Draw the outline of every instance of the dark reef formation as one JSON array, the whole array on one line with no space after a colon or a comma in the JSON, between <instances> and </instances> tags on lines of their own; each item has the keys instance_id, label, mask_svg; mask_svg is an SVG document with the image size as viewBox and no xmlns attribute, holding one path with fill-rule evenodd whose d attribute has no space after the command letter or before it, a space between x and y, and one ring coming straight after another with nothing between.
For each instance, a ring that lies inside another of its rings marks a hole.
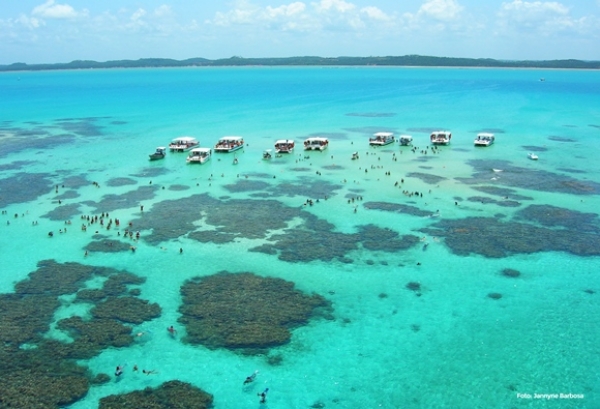
<instances>
[{"instance_id":1,"label":"dark reef formation","mask_svg":"<svg viewBox=\"0 0 600 409\"><path fill-rule=\"evenodd\" d=\"M149 409L206 409L212 407L213 396L187 383L175 380L167 382L156 388L146 388L141 391L135 391L121 395L112 395L102 398L100 401L99 409L140 409L144 408Z\"/></svg>"},{"instance_id":2,"label":"dark reef formation","mask_svg":"<svg viewBox=\"0 0 600 409\"><path fill-rule=\"evenodd\" d=\"M433 185L437 184L442 181L447 180L447 178L431 174L419 172L411 172L406 175L406 176L410 178L415 178L419 179L428 184L433 184Z\"/></svg>"},{"instance_id":3,"label":"dark reef formation","mask_svg":"<svg viewBox=\"0 0 600 409\"><path fill-rule=\"evenodd\" d=\"M291 329L305 324L318 310L328 315L331 308L329 302L320 295L306 295L295 289L293 283L277 278L262 277L247 272L235 274L224 272L213 275L189 280L181 288L183 303L179 310L182 315L179 321L186 326L187 336L184 341L193 344L202 344L209 348L225 348L244 351L249 354L256 350L262 352L270 348L287 343L291 337Z\"/></svg>"},{"instance_id":4,"label":"dark reef formation","mask_svg":"<svg viewBox=\"0 0 600 409\"><path fill-rule=\"evenodd\" d=\"M575 195L595 195L600 194L600 183L588 180L580 180L569 176L538 169L534 170L513 165L510 162L502 160L482 160L479 159L466 162L473 167L475 171L470 178L456 178L464 183L471 185L489 185L490 175L493 174L492 169L502 169L500 176L495 180L495 184L509 187L539 191L572 194Z\"/></svg>"},{"instance_id":5,"label":"dark reef formation","mask_svg":"<svg viewBox=\"0 0 600 409\"><path fill-rule=\"evenodd\" d=\"M130 251L131 247L131 243L128 243L116 240L110 239L94 240L84 247L85 250L92 252L101 252L112 253L119 252Z\"/></svg>"},{"instance_id":6,"label":"dark reef formation","mask_svg":"<svg viewBox=\"0 0 600 409\"><path fill-rule=\"evenodd\" d=\"M514 278L520 277L521 274L522 273L517 270L509 268L506 268L501 271L501 275L505 277Z\"/></svg>"},{"instance_id":7,"label":"dark reef formation","mask_svg":"<svg viewBox=\"0 0 600 409\"><path fill-rule=\"evenodd\" d=\"M434 212L428 211L423 210L415 206L408 205L395 203L383 202L365 202L363 206L367 209L379 210L391 212L398 213L406 214L419 217L430 217L434 215Z\"/></svg>"},{"instance_id":8,"label":"dark reef formation","mask_svg":"<svg viewBox=\"0 0 600 409\"><path fill-rule=\"evenodd\" d=\"M267 242L251 249L253 251L276 255L282 260L290 262L307 262L317 260L329 261L337 259L344 262L349 262L348 253L361 248L391 252L410 248L419 242L415 235L401 236L394 231L373 226L359 226L357 232L352 234L336 232L334 225L298 207L289 207L276 200L230 199L217 200L206 194L199 194L186 198L156 203L152 209L141 214L139 219L133 221L135 228L142 230L151 230L150 234L142 236L144 240L154 245L184 236L200 242L229 243L239 238L252 239L266 239ZM211 227L198 228L198 220ZM176 219L170 216L178 213ZM257 182L250 182L255 187ZM287 227L294 222L294 227Z\"/></svg>"},{"instance_id":9,"label":"dark reef formation","mask_svg":"<svg viewBox=\"0 0 600 409\"><path fill-rule=\"evenodd\" d=\"M113 194L104 195L100 202L85 201L81 203L96 209L94 213L107 212L111 212L115 210L133 208L137 207L139 203L154 198L156 190L160 188L157 186L142 186L134 190L119 195Z\"/></svg>"},{"instance_id":10,"label":"dark reef formation","mask_svg":"<svg viewBox=\"0 0 600 409\"><path fill-rule=\"evenodd\" d=\"M22 172L8 178L0 179L0 192L3 192L0 196L0 209L9 205L19 203L26 203L31 201L44 194L51 192L53 184L49 174L43 173L28 173Z\"/></svg>"},{"instance_id":11,"label":"dark reef formation","mask_svg":"<svg viewBox=\"0 0 600 409\"><path fill-rule=\"evenodd\" d=\"M518 207L522 205L518 202L513 200L496 200L488 197L482 196L474 196L467 198L467 201L476 203L487 204L493 204L502 207Z\"/></svg>"},{"instance_id":12,"label":"dark reef formation","mask_svg":"<svg viewBox=\"0 0 600 409\"><path fill-rule=\"evenodd\" d=\"M533 205L518 211L512 221L501 221L495 218L476 217L452 220L448 219L439 221L427 228L420 229L420 231L431 235L445 237L445 244L456 254L465 256L473 253L493 258L502 257L519 253L531 253L545 251L562 251L581 256L600 255L600 228L597 215L579 212L567 209L544 205Z\"/></svg>"},{"instance_id":13,"label":"dark reef formation","mask_svg":"<svg viewBox=\"0 0 600 409\"><path fill-rule=\"evenodd\" d=\"M39 263L37 270L29 274L28 278L17 283L14 293L0 294L0 373L0 408L31 408L54 409L72 404L86 395L91 383L105 381L109 375L103 374L93 375L84 367L78 364L75 360L92 358L107 348L125 347L133 343L132 328L127 323L139 323L161 314L158 305L131 296L135 289L129 290L128 286L142 283L143 279L129 273L107 268L71 263L60 264L48 259ZM85 302L93 305L91 320L75 316L57 321L55 328L71 338L69 343L46 337L54 320L55 311L61 306L60 297L77 293L76 302ZM104 287L96 289L85 289L87 281L98 278L104 279Z\"/></svg>"}]
</instances>

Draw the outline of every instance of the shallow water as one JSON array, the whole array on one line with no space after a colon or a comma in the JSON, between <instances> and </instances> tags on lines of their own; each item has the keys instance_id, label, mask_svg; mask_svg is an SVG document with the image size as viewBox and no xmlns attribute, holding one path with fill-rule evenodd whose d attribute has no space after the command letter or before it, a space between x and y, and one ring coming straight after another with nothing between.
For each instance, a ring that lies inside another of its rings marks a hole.
<instances>
[{"instance_id":1,"label":"shallow water","mask_svg":"<svg viewBox=\"0 0 600 409\"><path fill-rule=\"evenodd\" d=\"M91 387L86 396L69 408L93 408L101 397L159 385L174 378L188 382L214 395L216 408L259 404L255 393L269 387L268 407L483 407L597 407L600 403L597 369L599 362L597 314L600 294L597 277L598 253L567 245L582 237L594 244L600 240L597 204L600 175L595 159L600 131L600 73L594 71L394 68L366 68L253 68L106 70L16 73L0 74L0 205L2 216L0 293L10 293L42 260L110 267L144 277L140 298L161 305L160 317L132 327L149 335L124 348L107 348L89 360L78 361L93 373L113 374L115 365L126 364L124 377ZM186 280L219 272L246 272L293 281L300 292L320 294L332 303L332 318L316 318L292 330L291 342L256 356L184 343L185 327L179 323L180 289ZM164 160L149 162L147 155L179 135L195 135L203 146L211 146L223 135L242 135L248 145L236 154L217 154L205 165L186 165L185 154L169 153ZM377 240L386 230L368 238L361 228L370 225L419 239L406 250L389 251ZM370 149L367 138L377 130L413 135L416 149L394 145ZM85 251L95 232L137 248L120 252ZM53 321L75 315L89 318L90 304L73 303L73 296L63 296ZM295 153L263 161L261 152L283 138L297 140ZM452 143L433 154L427 144L430 131L447 128L453 132ZM93 224L81 232L82 216L106 213L122 222L118 229ZM520 398L518 393L582 393L585 398L554 401ZM531 205L542 205L555 226L518 217ZM302 153L302 140L319 135L330 138L329 150ZM495 145L476 149L472 139L483 130L496 133ZM142 233L139 241L122 237L130 221ZM486 231L493 221L519 223L506 230ZM67 342L69 336L52 325L46 336ZM250 388L242 388L243 379L257 369L260 373ZM132 371L134 365L159 372L148 376ZM520 271L519 278L502 276L505 267ZM438 222L462 221L446 232ZM85 285L98 289L104 280L95 277ZM506 254L491 256L485 249L508 249ZM166 332L170 324L179 328L175 339ZM419 282L420 291L407 289L408 282ZM535 150L540 160L530 161L526 153ZM481 217L462 232L460 224ZM466 252L456 253L457 241Z\"/></svg>"}]
</instances>

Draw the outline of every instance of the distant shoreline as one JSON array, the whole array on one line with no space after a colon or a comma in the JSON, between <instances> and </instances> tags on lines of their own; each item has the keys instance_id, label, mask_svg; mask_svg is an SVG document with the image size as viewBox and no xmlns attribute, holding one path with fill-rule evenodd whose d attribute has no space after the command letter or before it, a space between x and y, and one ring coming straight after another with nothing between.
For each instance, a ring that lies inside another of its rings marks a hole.
<instances>
[{"instance_id":1,"label":"distant shoreline","mask_svg":"<svg viewBox=\"0 0 600 409\"><path fill-rule=\"evenodd\" d=\"M319 66L332 67L339 66L440 67L469 68L525 68L558 69L586 69L591 70L600 69L600 61L588 61L571 59L565 60L507 60L437 57L413 55L406 56L368 57L337 57L333 58L317 57L253 58L231 57L232 58L211 60L203 58L194 58L182 60L155 58L147 58L135 60L120 60L101 62L86 60L78 60L67 63L38 64L15 63L7 65L0 65L0 72L84 69L131 68L159 68L182 67L217 67L240 66Z\"/></svg>"}]
</instances>

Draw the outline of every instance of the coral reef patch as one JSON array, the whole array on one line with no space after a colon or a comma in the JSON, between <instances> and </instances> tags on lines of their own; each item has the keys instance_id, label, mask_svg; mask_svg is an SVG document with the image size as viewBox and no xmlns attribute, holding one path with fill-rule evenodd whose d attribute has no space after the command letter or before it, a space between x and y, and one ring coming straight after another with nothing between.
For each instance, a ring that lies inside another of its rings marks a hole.
<instances>
[{"instance_id":1,"label":"coral reef patch","mask_svg":"<svg viewBox=\"0 0 600 409\"><path fill-rule=\"evenodd\" d=\"M249 250L278 256L282 260L292 262L304 262L316 260L330 261L334 259L347 260L347 253L359 248L361 244L366 248L392 251L408 248L416 243L415 236L401 236L390 230L368 227L359 227L357 233L349 234L334 231L334 226L299 207L289 207L276 200L235 199L217 200L206 194L199 194L186 198L156 203L151 210L143 213L133 222L137 229L152 231L142 237L150 244L156 244L183 236L202 242L227 243L239 239L265 239L269 241ZM388 243L376 239L379 233L388 238ZM177 214L176 218L170 216Z\"/></svg>"},{"instance_id":2,"label":"coral reef patch","mask_svg":"<svg viewBox=\"0 0 600 409\"><path fill-rule=\"evenodd\" d=\"M436 236L445 237L445 242L452 252L459 255L479 254L491 258L505 257L512 254L548 251L562 251L581 256L600 255L600 230L596 224L588 224L591 220L596 221L595 216L570 210L551 207L552 212L545 212L546 206L530 206L515 215L515 220L507 221L501 221L495 218L477 217L453 220L447 219L439 221L428 228L424 228L419 231ZM527 218L553 227L542 227L537 224L519 221L519 218Z\"/></svg>"},{"instance_id":3,"label":"coral reef patch","mask_svg":"<svg viewBox=\"0 0 600 409\"><path fill-rule=\"evenodd\" d=\"M0 192L3 192L0 196L0 209L11 204L24 203L31 201L42 195L50 192L52 188L53 184L50 178L50 174L44 173L29 173L21 172L8 178L0 179Z\"/></svg>"},{"instance_id":4,"label":"coral reef patch","mask_svg":"<svg viewBox=\"0 0 600 409\"><path fill-rule=\"evenodd\" d=\"M362 205L367 209L379 210L397 213L401 213L419 217L431 217L434 213L434 212L422 210L417 207L413 206L395 203L383 202L366 202Z\"/></svg>"},{"instance_id":5,"label":"coral reef patch","mask_svg":"<svg viewBox=\"0 0 600 409\"><path fill-rule=\"evenodd\" d=\"M130 392L122 395L111 395L100 399L99 409L139 409L143 408L154 409L206 409L212 407L213 396L200 389L195 387L188 383L175 380L164 383L157 388L152 388L148 387L143 390Z\"/></svg>"},{"instance_id":6,"label":"coral reef patch","mask_svg":"<svg viewBox=\"0 0 600 409\"><path fill-rule=\"evenodd\" d=\"M132 329L126 322L142 322L158 315L161 311L158 306L133 297L127 285L143 283L143 279L126 272L74 263L58 263L52 260L46 260L39 263L37 269L29 274L28 278L16 283L14 293L0 294L0 375L0 408L30 408L53 409L70 405L86 395L91 384L107 378L107 374L93 375L84 367L75 360L92 358L107 348L123 347L133 344ZM76 294L75 302L83 301L93 305L91 319L75 316L57 321L55 328L71 338L71 342L59 341L48 335L57 310L64 302L64 296ZM102 289L86 289L86 281L99 278L105 281ZM125 299L124 303L114 303L114 299ZM110 306L118 310L109 313ZM128 309L121 311L124 304Z\"/></svg>"},{"instance_id":7,"label":"coral reef patch","mask_svg":"<svg viewBox=\"0 0 600 409\"><path fill-rule=\"evenodd\" d=\"M589 180L579 180L567 175L558 174L539 169L533 170L512 165L510 162L502 160L478 160L469 160L467 163L473 167L475 171L470 178L456 178L461 182L472 185L483 184L488 185L490 179L491 169L503 169L501 176L494 182L501 185L516 188L539 191L572 194L575 195L595 195L600 194L600 183Z\"/></svg>"},{"instance_id":8,"label":"coral reef patch","mask_svg":"<svg viewBox=\"0 0 600 409\"><path fill-rule=\"evenodd\" d=\"M186 326L187 335L183 341L193 344L201 344L211 349L220 348L248 351L261 351L287 343L291 339L291 329L305 324L320 311L329 313L331 309L330 302L320 295L306 295L294 288L294 283L278 278L261 277L249 272L235 273L221 272L214 275L192 279L186 282L181 288L183 302L179 310L181 314L179 322Z\"/></svg>"}]
</instances>

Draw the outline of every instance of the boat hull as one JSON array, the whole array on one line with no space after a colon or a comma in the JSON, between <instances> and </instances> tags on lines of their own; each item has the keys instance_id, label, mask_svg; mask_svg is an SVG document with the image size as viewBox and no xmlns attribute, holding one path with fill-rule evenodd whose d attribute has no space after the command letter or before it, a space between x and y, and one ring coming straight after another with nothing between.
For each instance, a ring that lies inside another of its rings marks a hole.
<instances>
[{"instance_id":1,"label":"boat hull","mask_svg":"<svg viewBox=\"0 0 600 409\"><path fill-rule=\"evenodd\" d=\"M215 152L224 153L228 153L236 151L243 148L243 145L240 145L232 148L216 147L214 148Z\"/></svg>"},{"instance_id":2,"label":"boat hull","mask_svg":"<svg viewBox=\"0 0 600 409\"><path fill-rule=\"evenodd\" d=\"M394 139L390 139L385 141L369 140L371 141L369 142L371 146L385 146L394 143Z\"/></svg>"}]
</instances>

